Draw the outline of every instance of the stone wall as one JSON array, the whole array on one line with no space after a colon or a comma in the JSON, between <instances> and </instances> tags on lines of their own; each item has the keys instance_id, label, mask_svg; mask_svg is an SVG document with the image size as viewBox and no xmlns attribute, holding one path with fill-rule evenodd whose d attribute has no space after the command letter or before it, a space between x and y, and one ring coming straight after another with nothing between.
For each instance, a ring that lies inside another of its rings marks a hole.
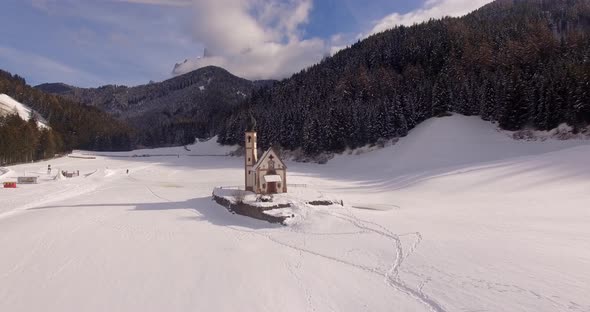
<instances>
[{"instance_id":1,"label":"stone wall","mask_svg":"<svg viewBox=\"0 0 590 312\"><path fill-rule=\"evenodd\" d=\"M225 198L213 194L213 200L233 213L277 224L284 224L284 221L289 217L281 217L269 215L264 213L264 211L275 209L283 208L287 208L292 205L286 204L279 204L275 206L267 207L261 207L248 204L244 203L233 203L229 200Z\"/></svg>"}]
</instances>

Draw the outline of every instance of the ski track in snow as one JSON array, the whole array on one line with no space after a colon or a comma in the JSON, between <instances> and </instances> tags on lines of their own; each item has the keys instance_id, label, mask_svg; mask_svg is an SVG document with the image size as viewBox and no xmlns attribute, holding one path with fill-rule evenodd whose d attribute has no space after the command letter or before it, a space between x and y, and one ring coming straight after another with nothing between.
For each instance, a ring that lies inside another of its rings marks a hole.
<instances>
[{"instance_id":1,"label":"ski track in snow","mask_svg":"<svg viewBox=\"0 0 590 312\"><path fill-rule=\"evenodd\" d=\"M445 312L446 310L438 303L427 295L423 293L421 289L415 290L404 283L399 276L399 271L403 263L416 249L422 239L422 235L418 232L413 234L417 236L417 238L405 257L400 235L393 233L384 227L374 222L359 219L350 210L348 216L335 213L330 214L333 216L349 222L360 229L369 231L392 241L396 252L396 256L390 269L383 275L388 285L401 292L415 299L427 307L430 311L437 312ZM373 225L374 227L368 226Z\"/></svg>"},{"instance_id":2,"label":"ski track in snow","mask_svg":"<svg viewBox=\"0 0 590 312\"><path fill-rule=\"evenodd\" d=\"M49 193L31 201L24 205L0 214L0 219L16 215L29 210L53 203L59 202L73 198L92 194L101 191L117 187L110 187L104 188L102 187L112 182L114 178L115 181L124 177L121 175L116 176L116 174L123 169L115 170L105 169L105 175L97 181L91 179L98 173L98 168L88 174L81 175L80 177L73 178L72 183L62 184L63 189ZM157 164L149 164L151 165L142 166L135 169L136 171L140 171L152 167ZM150 190L152 192L156 197L157 195ZM104 178L110 178L108 180Z\"/></svg>"},{"instance_id":3,"label":"ski track in snow","mask_svg":"<svg viewBox=\"0 0 590 312\"><path fill-rule=\"evenodd\" d=\"M146 184L145 188L153 195L157 198L168 202L172 202L172 201L157 194L148 186Z\"/></svg>"},{"instance_id":4,"label":"ski track in snow","mask_svg":"<svg viewBox=\"0 0 590 312\"><path fill-rule=\"evenodd\" d=\"M545 295L540 292L530 289L524 288L515 284L511 284L501 283L480 278L475 278L470 276L446 272L439 269L433 266L418 266L421 273L416 272L413 270L400 270L403 272L417 277L423 280L419 289L424 288L426 284L432 281L432 277L425 272L431 272L436 274L436 280L440 283L451 285L457 285L463 289L469 288L482 289L493 292L502 293L511 293L533 297L538 300L542 300L548 302L561 311L566 309L571 311L590 312L590 306L585 308L578 304L572 301L568 302L559 296L555 295ZM561 300L561 302L556 300Z\"/></svg>"},{"instance_id":5,"label":"ski track in snow","mask_svg":"<svg viewBox=\"0 0 590 312\"><path fill-rule=\"evenodd\" d=\"M33 200L33 201L25 205L9 211L0 214L0 219L15 215L31 209L52 203L61 201L78 196L89 193L99 188L99 185L91 185L79 184L77 185L69 186L63 189L41 197L41 198Z\"/></svg>"},{"instance_id":6,"label":"ski track in snow","mask_svg":"<svg viewBox=\"0 0 590 312\"><path fill-rule=\"evenodd\" d=\"M416 300L422 304L429 310L435 312L447 312L442 306L423 292L423 285L416 290L404 283L399 277L399 271L402 264L417 248L423 238L420 232L413 233L395 234L380 224L366 220L361 220L348 209L348 214L344 214L327 211L318 212L344 221L359 229L359 232L335 233L311 233L311 235L327 236L340 235L357 235L361 234L372 233L393 242L396 256L389 270L383 270L377 267L372 267L355 263L306 248L306 232L291 228L290 230L303 235L303 246L301 247L282 241L268 233L240 229L235 227L231 227L232 230L242 233L246 233L263 237L272 242L284 247L298 251L300 261L294 266L298 269L301 265L304 253L314 256L322 258L329 261L347 265L371 274L375 274L383 277L386 283L395 290L405 294ZM311 310L315 311L311 302L311 296L307 289L291 265L287 264L287 268L304 290ZM400 237L411 235L416 237L408 252L404 255L403 248ZM302 201L298 204L305 204Z\"/></svg>"}]
</instances>

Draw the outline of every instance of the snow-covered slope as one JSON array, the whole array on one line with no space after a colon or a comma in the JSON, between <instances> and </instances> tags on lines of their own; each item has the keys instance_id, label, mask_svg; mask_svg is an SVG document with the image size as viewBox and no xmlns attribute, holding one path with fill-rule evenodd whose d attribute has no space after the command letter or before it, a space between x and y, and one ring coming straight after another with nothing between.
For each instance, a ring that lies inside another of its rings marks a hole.
<instances>
[{"instance_id":1,"label":"snow-covered slope","mask_svg":"<svg viewBox=\"0 0 590 312\"><path fill-rule=\"evenodd\" d=\"M498 160L508 158L548 152L585 143L579 140L553 140L532 143L525 141L518 141L511 138L493 124L482 120L478 117L468 117L460 115L454 115L449 117L429 119L419 125L394 145L369 153L354 156L348 155L339 156L329 162L328 166L337 170L351 162L364 164L360 166L354 166L362 175L394 177L407 174L416 174L439 169L445 170L451 167Z\"/></svg>"},{"instance_id":2,"label":"snow-covered slope","mask_svg":"<svg viewBox=\"0 0 590 312\"><path fill-rule=\"evenodd\" d=\"M0 115L11 114L17 112L20 117L24 120L28 120L30 118L32 110L27 106L17 101L11 97L5 94L0 94ZM48 123L38 114L35 112L33 113L36 114L38 121L38 126L42 128L49 128Z\"/></svg>"},{"instance_id":3,"label":"snow-covered slope","mask_svg":"<svg viewBox=\"0 0 590 312\"><path fill-rule=\"evenodd\" d=\"M234 157L148 157L128 158L99 156L95 159L62 158L50 161L54 173L47 175L47 162L9 167L1 182L23 173L40 175L42 184L0 190L0 311L423 311L590 311L589 287L590 283L590 208L590 146L588 141L515 142L489 124L474 117L457 116L428 120L392 147L359 156L340 156L325 165L289 163L289 182L308 186L290 188L290 194L312 194L344 200L344 207L301 207L299 222L286 228L231 214L210 200L213 186L243 184L243 159ZM51 179L57 170L80 170L81 177L55 181ZM190 153L207 154L196 146Z\"/></svg>"}]
</instances>

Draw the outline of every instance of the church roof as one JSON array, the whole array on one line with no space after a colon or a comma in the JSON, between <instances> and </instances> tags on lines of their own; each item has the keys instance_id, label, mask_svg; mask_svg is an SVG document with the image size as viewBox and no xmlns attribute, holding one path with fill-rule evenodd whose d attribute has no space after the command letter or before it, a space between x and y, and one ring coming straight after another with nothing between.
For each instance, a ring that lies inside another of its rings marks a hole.
<instances>
[{"instance_id":1,"label":"church roof","mask_svg":"<svg viewBox=\"0 0 590 312\"><path fill-rule=\"evenodd\" d=\"M265 162L267 158L269 158L273 153L276 157L276 161L277 161L281 164L283 169L287 169L287 167L284 162L280 159L279 155L273 147L270 147L262 156L255 165L254 164L253 170L257 170L259 166Z\"/></svg>"}]
</instances>

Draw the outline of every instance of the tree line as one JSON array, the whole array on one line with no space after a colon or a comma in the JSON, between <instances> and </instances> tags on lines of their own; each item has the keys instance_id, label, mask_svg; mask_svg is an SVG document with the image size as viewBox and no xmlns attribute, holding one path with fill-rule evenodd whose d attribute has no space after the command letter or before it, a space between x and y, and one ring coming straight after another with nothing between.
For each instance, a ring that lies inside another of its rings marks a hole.
<instances>
[{"instance_id":1,"label":"tree line","mask_svg":"<svg viewBox=\"0 0 590 312\"><path fill-rule=\"evenodd\" d=\"M46 128L39 128L35 118L31 118L27 121L23 120L18 114L8 114L10 115L0 116L0 165L35 161L53 157L58 153L64 150L63 143L61 136L50 129Z\"/></svg>"}]
</instances>

